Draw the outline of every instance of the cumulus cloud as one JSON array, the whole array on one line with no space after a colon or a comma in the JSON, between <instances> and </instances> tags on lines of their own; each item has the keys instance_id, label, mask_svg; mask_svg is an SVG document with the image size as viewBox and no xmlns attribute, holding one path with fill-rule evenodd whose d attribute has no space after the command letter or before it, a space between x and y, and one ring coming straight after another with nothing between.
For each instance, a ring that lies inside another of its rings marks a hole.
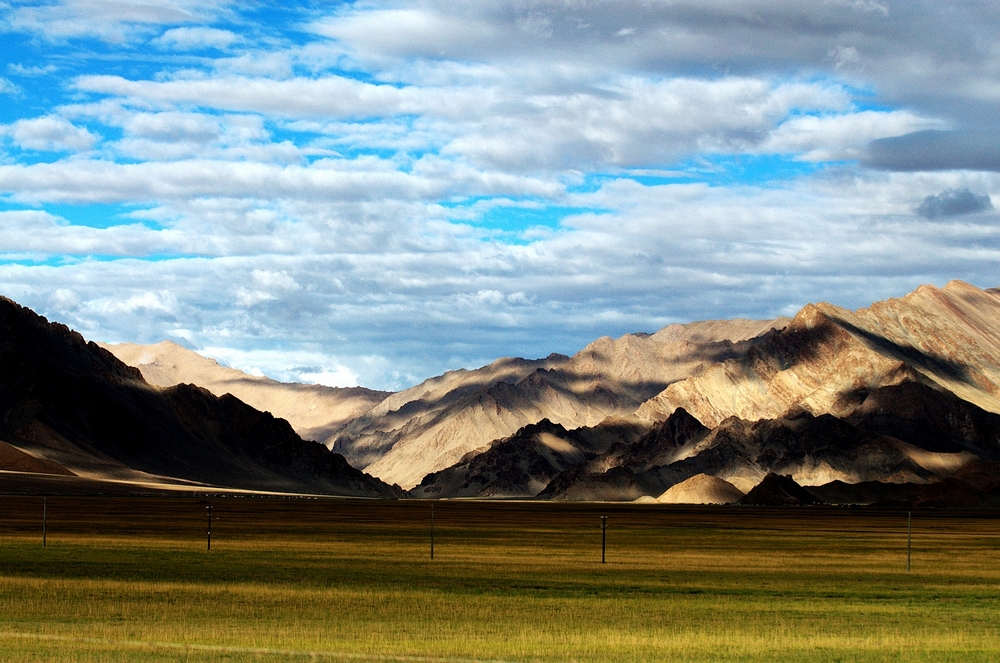
<instances>
[{"instance_id":1,"label":"cumulus cloud","mask_svg":"<svg viewBox=\"0 0 1000 663\"><path fill-rule=\"evenodd\" d=\"M950 217L976 213L994 209L989 195L979 195L966 188L955 188L946 190L938 194L927 196L915 210L918 215L930 219L941 217Z\"/></svg>"},{"instance_id":2,"label":"cumulus cloud","mask_svg":"<svg viewBox=\"0 0 1000 663\"><path fill-rule=\"evenodd\" d=\"M153 44L162 47L185 51L211 48L224 50L241 41L240 37L231 31L214 28L200 27L181 27L168 30L159 37L152 40Z\"/></svg>"},{"instance_id":3,"label":"cumulus cloud","mask_svg":"<svg viewBox=\"0 0 1000 663\"><path fill-rule=\"evenodd\" d=\"M869 111L820 116L810 115L792 117L777 127L757 149L761 152L771 152L795 154L805 161L836 161L863 158L866 153L866 147L871 141L939 127L943 124L940 120L920 116L908 111Z\"/></svg>"},{"instance_id":4,"label":"cumulus cloud","mask_svg":"<svg viewBox=\"0 0 1000 663\"><path fill-rule=\"evenodd\" d=\"M90 149L100 138L83 127L77 127L64 118L56 116L48 116L29 120L18 120L10 126L9 133L20 146L25 149L47 151L81 151Z\"/></svg>"},{"instance_id":5,"label":"cumulus cloud","mask_svg":"<svg viewBox=\"0 0 1000 663\"><path fill-rule=\"evenodd\" d=\"M19 63L80 62L57 72L9 64L7 76L40 76L10 99L0 171L1 284L7 294L100 340L152 342L175 336L247 370L281 379L400 388L446 369L484 364L501 355L539 356L576 350L599 335L653 330L668 323L702 318L774 316L816 299L854 306L954 277L991 287L1000 253L1000 231L985 223L940 223L948 215L978 211L1000 187L997 136L1000 58L992 46L999 19L983 4L854 0L817 3L635 0L347 4L286 9L288 22L260 21L258 11L212 2L153 2L116 9L109 0L66 0L1 9L8 32L20 32Z\"/></svg>"}]
</instances>

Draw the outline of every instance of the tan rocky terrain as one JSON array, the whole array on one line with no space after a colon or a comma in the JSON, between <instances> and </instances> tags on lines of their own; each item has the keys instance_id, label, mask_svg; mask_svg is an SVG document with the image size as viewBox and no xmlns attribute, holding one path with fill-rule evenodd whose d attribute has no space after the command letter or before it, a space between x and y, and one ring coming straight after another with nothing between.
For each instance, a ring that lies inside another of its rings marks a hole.
<instances>
[{"instance_id":1,"label":"tan rocky terrain","mask_svg":"<svg viewBox=\"0 0 1000 663\"><path fill-rule=\"evenodd\" d=\"M697 474L684 481L674 485L657 498L655 502L670 504L726 504L739 501L745 494L732 484L722 479L704 474Z\"/></svg>"},{"instance_id":2,"label":"tan rocky terrain","mask_svg":"<svg viewBox=\"0 0 1000 663\"><path fill-rule=\"evenodd\" d=\"M970 505L1000 502L1000 293L955 281L940 289L925 285L907 296L852 311L824 303L805 306L793 319L715 321L669 326L655 333L599 339L571 357L556 354L540 360L500 359L480 369L453 371L387 397L358 415L336 414L342 424L326 442L359 468L408 488L418 497L536 497L542 499L632 500L640 498L696 501L728 483L754 503L809 503L803 486L832 501ZM176 364L188 363L190 381L251 382L262 408L277 410L267 398L288 397L291 409L301 406L288 386L258 388L257 379L179 354ZM170 361L136 351L131 358L158 381L171 371ZM32 461L0 448L14 463ZM334 420L316 412L314 421Z\"/></svg>"},{"instance_id":3,"label":"tan rocky terrain","mask_svg":"<svg viewBox=\"0 0 1000 663\"><path fill-rule=\"evenodd\" d=\"M784 329L767 333L718 361L701 364L638 407L630 422L647 421L648 432L631 442L621 440L552 476L538 498L631 500L659 494L700 474L728 481L741 491L750 491L768 475L783 476L804 486L889 482L896 485L928 485L958 479L973 468L993 467L1000 458L1000 325L1000 294L954 281L941 289L925 286L908 295L853 312L827 304L807 305ZM520 434L504 440L502 455L489 450L492 476L506 476L507 465L530 456L530 441ZM464 467L476 467L476 451L463 458ZM926 492L901 490L887 494L928 496ZM477 490L487 494L492 487L479 484ZM569 429L563 437L571 440L575 431ZM436 476L450 476L452 467Z\"/></svg>"},{"instance_id":4,"label":"tan rocky terrain","mask_svg":"<svg viewBox=\"0 0 1000 663\"><path fill-rule=\"evenodd\" d=\"M328 444L357 466L386 481L408 488L418 485L427 474L452 466L472 451L485 450L492 441L512 435L522 427L546 419L567 428L592 427L609 417L631 417L639 406L671 384L725 359L742 356L772 329L785 327L787 319L757 321L741 320L701 322L687 325L671 325L653 334L634 334L615 339L601 337L572 357L553 355L541 360L501 359L477 370L450 372L393 395L339 431Z\"/></svg>"},{"instance_id":5,"label":"tan rocky terrain","mask_svg":"<svg viewBox=\"0 0 1000 663\"><path fill-rule=\"evenodd\" d=\"M144 379L150 384L166 387L182 384L195 384L208 390L217 396L231 394L258 410L265 411L288 421L299 436L308 440L325 440L347 422L359 416L386 398L391 393L361 388L335 388L323 386L280 382L264 377L253 376L232 368L222 366L215 361L169 341L150 345L128 344L97 344L108 350L124 363L139 369Z\"/></svg>"},{"instance_id":6,"label":"tan rocky terrain","mask_svg":"<svg viewBox=\"0 0 1000 663\"><path fill-rule=\"evenodd\" d=\"M637 414L652 421L661 420L680 406L711 428L731 416L752 420L778 417L794 407L819 415L849 416L871 390L905 381L919 381L934 385L990 412L1000 413L1000 297L996 291L984 291L955 280L940 289L925 285L903 298L888 300L854 312L824 303L804 307L782 333L743 356L718 363L697 375L671 385L639 408Z\"/></svg>"}]
</instances>

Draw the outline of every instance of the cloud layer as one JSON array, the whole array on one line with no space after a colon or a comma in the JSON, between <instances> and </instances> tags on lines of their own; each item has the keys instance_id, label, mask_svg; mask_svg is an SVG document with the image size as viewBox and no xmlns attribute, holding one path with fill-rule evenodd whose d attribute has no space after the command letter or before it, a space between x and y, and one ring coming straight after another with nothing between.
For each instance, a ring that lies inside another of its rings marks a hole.
<instances>
[{"instance_id":1,"label":"cloud layer","mask_svg":"<svg viewBox=\"0 0 1000 663\"><path fill-rule=\"evenodd\" d=\"M4 293L100 340L152 342L170 337L237 365L285 379L399 388L449 368L478 365L505 354L534 356L576 350L598 335L653 330L672 321L787 314L818 298L854 307L928 283L958 278L993 287L1000 247L991 197L998 185L1000 54L991 37L1000 27L990 3L835 1L797 5L781 2L409 2L252 8L221 2L151 2L127 7L105 0L64 0L0 8L9 48L0 93L10 102L0 118L0 280Z\"/></svg>"}]
</instances>

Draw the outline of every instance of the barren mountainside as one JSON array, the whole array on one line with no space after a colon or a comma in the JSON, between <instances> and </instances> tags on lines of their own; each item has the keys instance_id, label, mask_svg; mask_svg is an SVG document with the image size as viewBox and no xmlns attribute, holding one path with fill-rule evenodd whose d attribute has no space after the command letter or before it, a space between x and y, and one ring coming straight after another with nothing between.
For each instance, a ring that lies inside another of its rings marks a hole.
<instances>
[{"instance_id":1,"label":"barren mountainside","mask_svg":"<svg viewBox=\"0 0 1000 663\"><path fill-rule=\"evenodd\" d=\"M458 464L429 476L418 489L446 496L461 490L487 496L498 491L486 478L493 476L498 484L511 477L513 468L539 467L547 485L536 496L554 499L633 499L659 496L699 475L724 480L747 493L769 475L784 476L802 485L891 483L895 485L931 485L967 474L993 490L1000 487L980 476L1000 460L1000 328L1000 295L953 281L941 289L925 286L908 295L853 312L827 304L807 305L790 323L742 344L730 344L727 356L700 363L642 404L626 420L647 430L645 434L573 457L566 454L542 467L538 459L547 454L528 427L482 450L470 452ZM572 445L578 432L568 426L551 434Z\"/></svg>"},{"instance_id":2,"label":"barren mountainside","mask_svg":"<svg viewBox=\"0 0 1000 663\"><path fill-rule=\"evenodd\" d=\"M244 393L263 409L290 413L304 430L333 431L326 443L345 457L302 442L285 421L255 410L235 397L184 384L158 389L98 347L7 302L8 327L2 367L0 464L33 472L142 476L168 473L196 481L243 480L257 486L318 480L332 490L345 490L330 477L352 477L354 494L402 494L348 466L349 462L420 497L528 498L720 503L805 504L815 501L964 505L1000 504L1000 293L953 281L941 289L925 285L908 295L852 311L824 303L807 305L793 319L712 321L669 326L655 333L598 339L572 357L554 354L538 361L505 357L477 370L455 370L395 394L282 384L230 370L175 345L112 347L154 380L166 383L188 378L221 392Z\"/></svg>"},{"instance_id":3,"label":"barren mountainside","mask_svg":"<svg viewBox=\"0 0 1000 663\"><path fill-rule=\"evenodd\" d=\"M485 449L492 441L512 435L522 427L546 419L567 428L593 427L609 417L631 417L639 406L671 384L720 361L743 355L771 330L784 327L788 319L756 321L740 320L700 322L688 325L671 325L654 334L632 334L617 339L599 338L572 357L553 355L541 360L501 359L477 370L450 372L393 395L348 425L330 441L331 447L371 474L408 489L420 483L424 476L458 463L469 452Z\"/></svg>"},{"instance_id":4,"label":"barren mountainside","mask_svg":"<svg viewBox=\"0 0 1000 663\"><path fill-rule=\"evenodd\" d=\"M0 433L2 470L79 476L83 479L141 482L161 485L214 486L245 489L392 497L401 492L351 467L343 458L315 442L301 440L286 421L258 411L231 395L217 397L201 387L184 384L162 389L146 383L137 369L127 366L110 353L64 326L52 323L9 300L0 297Z\"/></svg>"},{"instance_id":5,"label":"barren mountainside","mask_svg":"<svg viewBox=\"0 0 1000 663\"><path fill-rule=\"evenodd\" d=\"M97 344L109 351L124 363L139 369L144 379L150 384L167 387L185 383L196 384L219 396L231 394L258 410L266 411L289 422L298 435L307 440L325 440L347 422L359 416L386 398L390 393L358 387L350 388L336 388L317 385L278 382L269 378L250 375L238 370L222 366L215 361L169 341L151 345L123 344Z\"/></svg>"},{"instance_id":6,"label":"barren mountainside","mask_svg":"<svg viewBox=\"0 0 1000 663\"><path fill-rule=\"evenodd\" d=\"M673 384L639 408L638 414L650 420L660 420L681 406L708 426L715 426L729 416L757 419L778 417L794 406L816 414L849 415L869 391L910 379L935 385L990 412L1000 413L1000 295L994 291L984 291L955 280L941 289L925 286L902 298L888 300L853 312L828 304L808 305L799 312L785 330L741 357L724 361L695 376Z\"/></svg>"}]
</instances>

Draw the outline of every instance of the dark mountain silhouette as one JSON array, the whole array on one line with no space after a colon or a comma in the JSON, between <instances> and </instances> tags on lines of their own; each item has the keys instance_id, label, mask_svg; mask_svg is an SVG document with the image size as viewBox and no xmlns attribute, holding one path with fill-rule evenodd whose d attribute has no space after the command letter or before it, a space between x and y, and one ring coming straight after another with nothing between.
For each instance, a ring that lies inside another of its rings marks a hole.
<instances>
[{"instance_id":1,"label":"dark mountain silhouette","mask_svg":"<svg viewBox=\"0 0 1000 663\"><path fill-rule=\"evenodd\" d=\"M402 495L400 491L349 466L342 456L331 453L321 444L300 439L286 421L258 411L232 396L217 397L199 387L184 384L162 390L146 383L137 369L125 365L105 350L65 326L47 320L5 298L0 298L0 438L7 446L5 470L24 467L26 455L37 460L31 471L75 474L83 478L154 482L192 483L248 489L389 497Z\"/></svg>"},{"instance_id":2,"label":"dark mountain silhouette","mask_svg":"<svg viewBox=\"0 0 1000 663\"><path fill-rule=\"evenodd\" d=\"M761 482L740 499L737 503L744 505L767 506L794 506L814 504L820 503L818 499L788 476L772 473L768 473Z\"/></svg>"}]
</instances>

